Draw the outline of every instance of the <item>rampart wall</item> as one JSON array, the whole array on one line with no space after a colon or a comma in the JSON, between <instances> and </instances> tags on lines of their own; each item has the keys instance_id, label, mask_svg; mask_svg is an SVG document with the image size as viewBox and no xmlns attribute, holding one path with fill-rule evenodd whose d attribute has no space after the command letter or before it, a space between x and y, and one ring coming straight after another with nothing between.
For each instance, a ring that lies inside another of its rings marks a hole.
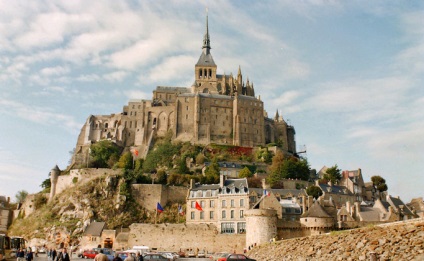
<instances>
[{"instance_id":1,"label":"rampart wall","mask_svg":"<svg viewBox=\"0 0 424 261\"><path fill-rule=\"evenodd\" d=\"M157 248L158 251L162 250L177 251L181 250L186 251L190 249L194 251L198 249L208 252L220 252L224 251L229 252L243 252L246 242L246 234L220 234L214 225L206 224L132 224L130 227L130 231L128 243L129 247L136 245L146 245L152 248Z\"/></svg>"},{"instance_id":2,"label":"rampart wall","mask_svg":"<svg viewBox=\"0 0 424 261\"><path fill-rule=\"evenodd\" d=\"M92 179L102 175L106 176L111 175L119 175L123 172L120 168L115 170L113 169L101 168L86 168L82 169L71 169L69 175L60 175L57 182L56 187L56 194L59 194L66 189L74 186L78 183L86 182Z\"/></svg>"},{"instance_id":3,"label":"rampart wall","mask_svg":"<svg viewBox=\"0 0 424 261\"><path fill-rule=\"evenodd\" d=\"M185 203L188 189L187 187L173 186L166 186L159 184L132 184L132 192L134 197L139 205L149 210L155 210L158 201L163 207L169 203Z\"/></svg>"}]
</instances>

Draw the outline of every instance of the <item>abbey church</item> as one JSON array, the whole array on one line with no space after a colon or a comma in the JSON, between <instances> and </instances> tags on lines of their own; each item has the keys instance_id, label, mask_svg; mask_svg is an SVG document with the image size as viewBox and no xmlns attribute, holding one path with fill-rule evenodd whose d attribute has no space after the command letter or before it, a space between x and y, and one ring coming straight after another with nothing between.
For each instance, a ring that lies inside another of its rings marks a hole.
<instances>
[{"instance_id":1,"label":"abbey church","mask_svg":"<svg viewBox=\"0 0 424 261\"><path fill-rule=\"evenodd\" d=\"M256 97L253 83L244 80L239 66L237 76L222 74L217 74L217 66L212 56L208 24L208 17L206 17L206 25L201 54L198 61L194 67L194 80L191 87L179 87L157 86L153 93L152 100L130 100L121 112L109 115L90 115L81 130L76 147L74 163L83 163L91 144L103 139L108 139L123 147L140 152L139 157L145 157L152 143L156 137L163 137L168 131L172 131L174 140L188 141L194 144L208 144L212 143L248 147L262 146L268 143L277 142L283 144L283 150L292 153L296 153L295 134L295 128L287 124L277 112L274 118L269 118L264 108L264 104L260 97Z\"/></svg>"}]
</instances>

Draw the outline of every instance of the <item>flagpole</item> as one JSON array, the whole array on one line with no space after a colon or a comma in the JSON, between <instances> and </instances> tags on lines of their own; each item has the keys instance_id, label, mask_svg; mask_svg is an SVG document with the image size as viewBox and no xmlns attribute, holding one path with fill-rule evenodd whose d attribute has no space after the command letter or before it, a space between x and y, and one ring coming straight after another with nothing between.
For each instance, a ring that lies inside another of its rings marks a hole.
<instances>
[{"instance_id":1,"label":"flagpole","mask_svg":"<svg viewBox=\"0 0 424 261\"><path fill-rule=\"evenodd\" d=\"M157 213L158 211L156 206L155 219L155 225L156 223L157 217Z\"/></svg>"},{"instance_id":2,"label":"flagpole","mask_svg":"<svg viewBox=\"0 0 424 261\"><path fill-rule=\"evenodd\" d=\"M177 209L178 223L180 223L180 206L178 205Z\"/></svg>"}]
</instances>

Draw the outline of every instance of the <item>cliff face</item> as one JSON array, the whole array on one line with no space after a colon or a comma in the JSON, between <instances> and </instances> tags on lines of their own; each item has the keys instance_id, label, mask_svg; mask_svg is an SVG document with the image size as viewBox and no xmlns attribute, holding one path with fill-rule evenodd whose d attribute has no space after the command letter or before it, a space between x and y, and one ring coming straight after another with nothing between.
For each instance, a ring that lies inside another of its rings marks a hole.
<instances>
[{"instance_id":1,"label":"cliff face","mask_svg":"<svg viewBox=\"0 0 424 261\"><path fill-rule=\"evenodd\" d=\"M9 234L14 235L21 235L28 239L35 238L39 238L41 242L49 244L54 242L67 244L74 240L77 240L89 223L94 220L101 221L106 221L108 227L127 226L132 223L133 219L138 217L139 213L138 208L133 209L138 213L133 213L133 211L126 211L129 204L125 196L120 195L120 185L123 180L119 176L113 175L96 176L95 178L81 182L74 185L63 190L63 192L56 195L51 202L40 206L30 214L22 213L20 218L16 219L9 230Z\"/></svg>"},{"instance_id":2,"label":"cliff face","mask_svg":"<svg viewBox=\"0 0 424 261\"><path fill-rule=\"evenodd\" d=\"M253 248L248 254L252 258L263 261L282 260L385 260L424 260L424 218L408 221L350 230L342 231L323 235L285 240L274 243L268 243ZM372 259L371 255L375 255L378 259Z\"/></svg>"}]
</instances>

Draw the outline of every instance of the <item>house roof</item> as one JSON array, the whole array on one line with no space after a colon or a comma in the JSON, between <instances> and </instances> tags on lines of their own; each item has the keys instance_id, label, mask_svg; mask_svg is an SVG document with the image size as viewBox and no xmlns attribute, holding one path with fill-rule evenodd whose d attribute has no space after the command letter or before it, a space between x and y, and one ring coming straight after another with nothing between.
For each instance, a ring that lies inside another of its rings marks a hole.
<instances>
[{"instance_id":1,"label":"house roof","mask_svg":"<svg viewBox=\"0 0 424 261\"><path fill-rule=\"evenodd\" d=\"M365 206L360 206L360 212L358 213L364 222L365 221L369 221L367 222L376 221L380 221L381 212L379 209L371 207Z\"/></svg>"},{"instance_id":2,"label":"house roof","mask_svg":"<svg viewBox=\"0 0 424 261\"><path fill-rule=\"evenodd\" d=\"M309 217L326 218L331 218L331 217L323 208L318 202L319 201L315 201L315 203L310 207L308 211L303 214L302 217Z\"/></svg>"},{"instance_id":3,"label":"house roof","mask_svg":"<svg viewBox=\"0 0 424 261\"><path fill-rule=\"evenodd\" d=\"M288 194L292 194L293 196L297 197L301 195L306 195L306 191L305 193L303 189L297 190L299 189L266 189L274 194L278 194L282 196L284 196ZM249 188L250 191L254 191L260 196L262 196L264 191L264 189L260 188Z\"/></svg>"},{"instance_id":4,"label":"house roof","mask_svg":"<svg viewBox=\"0 0 424 261\"><path fill-rule=\"evenodd\" d=\"M401 212L405 215L414 215L409 209L403 201L399 198L389 196L388 199L389 199L389 203L398 210L403 211Z\"/></svg>"},{"instance_id":5,"label":"house roof","mask_svg":"<svg viewBox=\"0 0 424 261\"><path fill-rule=\"evenodd\" d=\"M349 190L349 189L344 186L334 185L330 186L327 184L319 184L319 186L322 190L323 192L328 193L338 194L347 195L353 195Z\"/></svg>"},{"instance_id":6,"label":"house roof","mask_svg":"<svg viewBox=\"0 0 424 261\"><path fill-rule=\"evenodd\" d=\"M85 230L83 235L86 236L101 236L101 234L105 226L105 222L92 222Z\"/></svg>"}]
</instances>

